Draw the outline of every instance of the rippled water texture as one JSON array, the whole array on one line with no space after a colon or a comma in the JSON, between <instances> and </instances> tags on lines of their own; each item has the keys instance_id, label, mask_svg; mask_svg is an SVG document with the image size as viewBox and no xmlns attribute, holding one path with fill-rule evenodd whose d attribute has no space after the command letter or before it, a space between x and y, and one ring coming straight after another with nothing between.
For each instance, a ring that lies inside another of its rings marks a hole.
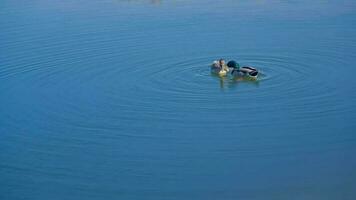
<instances>
[{"instance_id":1,"label":"rippled water texture","mask_svg":"<svg viewBox=\"0 0 356 200\"><path fill-rule=\"evenodd\" d=\"M8 200L31 199L37 200L90 199L214 200L218 199L277 200L294 199L313 200L324 199L352 200L356 198L356 83L355 79L356 43L356 2L351 0L305 1L170 0L151 0L35 1L1 0L0 5L0 199ZM256 66L263 74L258 81L245 81L229 78L220 78L211 74L208 66L210 62L220 57L234 59L243 64Z\"/></svg>"}]
</instances>

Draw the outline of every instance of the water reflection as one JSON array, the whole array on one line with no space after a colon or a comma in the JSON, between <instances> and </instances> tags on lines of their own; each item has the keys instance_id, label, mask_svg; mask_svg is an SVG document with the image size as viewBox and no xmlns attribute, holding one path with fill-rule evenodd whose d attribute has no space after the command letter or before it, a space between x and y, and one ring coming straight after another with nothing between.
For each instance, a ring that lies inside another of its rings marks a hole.
<instances>
[{"instance_id":1,"label":"water reflection","mask_svg":"<svg viewBox=\"0 0 356 200\"><path fill-rule=\"evenodd\" d=\"M219 86L221 90L224 90L226 88L231 88L229 89L235 88L240 84L246 84L253 85L257 87L258 87L260 83L260 79L256 79L247 77L233 77L221 76L214 73L211 73L211 76L218 80Z\"/></svg>"},{"instance_id":2,"label":"water reflection","mask_svg":"<svg viewBox=\"0 0 356 200\"><path fill-rule=\"evenodd\" d=\"M116 2L121 2L136 3L142 3L140 2L147 3L156 5L160 5L162 2L162 0L116 0Z\"/></svg>"}]
</instances>

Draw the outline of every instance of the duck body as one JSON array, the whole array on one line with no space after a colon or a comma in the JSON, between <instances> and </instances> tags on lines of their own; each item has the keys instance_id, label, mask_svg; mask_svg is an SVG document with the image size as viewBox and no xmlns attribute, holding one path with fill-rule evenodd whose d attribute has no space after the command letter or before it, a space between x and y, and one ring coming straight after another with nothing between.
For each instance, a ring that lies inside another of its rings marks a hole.
<instances>
[{"instance_id":1,"label":"duck body","mask_svg":"<svg viewBox=\"0 0 356 200\"><path fill-rule=\"evenodd\" d=\"M218 67L211 67L211 73L218 75L222 75L223 76L227 75L228 71L222 69Z\"/></svg>"},{"instance_id":2,"label":"duck body","mask_svg":"<svg viewBox=\"0 0 356 200\"><path fill-rule=\"evenodd\" d=\"M218 63L218 61L214 61L212 65L211 66L211 73L221 76L226 76L228 74L229 70L230 69L226 66L221 67Z\"/></svg>"},{"instance_id":3,"label":"duck body","mask_svg":"<svg viewBox=\"0 0 356 200\"><path fill-rule=\"evenodd\" d=\"M257 79L259 74L258 70L255 68L248 66L242 66L244 67L237 68L233 68L231 71L231 75L235 77L244 77Z\"/></svg>"}]
</instances>

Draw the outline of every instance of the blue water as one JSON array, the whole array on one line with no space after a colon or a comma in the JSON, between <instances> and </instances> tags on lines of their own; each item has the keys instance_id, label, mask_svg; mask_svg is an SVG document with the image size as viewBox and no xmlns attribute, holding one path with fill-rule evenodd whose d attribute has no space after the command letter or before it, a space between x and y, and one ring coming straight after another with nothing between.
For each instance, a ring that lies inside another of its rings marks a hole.
<instances>
[{"instance_id":1,"label":"blue water","mask_svg":"<svg viewBox=\"0 0 356 200\"><path fill-rule=\"evenodd\" d=\"M0 200L76 200L80 199L177 200L239 199L248 200L323 200L327 199L352 200L356 198L356 66L356 2L351 0L309 1L282 1L262 0L248 1L226 0L146 0L38 1L2 0L0 4ZM221 57L257 67L263 75L255 82L216 77L210 74L209 63Z\"/></svg>"}]
</instances>

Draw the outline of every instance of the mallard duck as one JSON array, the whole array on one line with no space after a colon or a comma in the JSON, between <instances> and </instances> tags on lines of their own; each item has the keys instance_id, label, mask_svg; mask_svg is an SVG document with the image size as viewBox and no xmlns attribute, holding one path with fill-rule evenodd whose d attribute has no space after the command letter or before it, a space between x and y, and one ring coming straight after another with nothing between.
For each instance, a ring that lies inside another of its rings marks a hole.
<instances>
[{"instance_id":1,"label":"mallard duck","mask_svg":"<svg viewBox=\"0 0 356 200\"><path fill-rule=\"evenodd\" d=\"M227 64L228 67L231 75L236 76L244 77L257 78L259 73L257 69L249 66L246 66L240 67L240 65L236 62L232 60L233 61L229 61Z\"/></svg>"}]
</instances>

